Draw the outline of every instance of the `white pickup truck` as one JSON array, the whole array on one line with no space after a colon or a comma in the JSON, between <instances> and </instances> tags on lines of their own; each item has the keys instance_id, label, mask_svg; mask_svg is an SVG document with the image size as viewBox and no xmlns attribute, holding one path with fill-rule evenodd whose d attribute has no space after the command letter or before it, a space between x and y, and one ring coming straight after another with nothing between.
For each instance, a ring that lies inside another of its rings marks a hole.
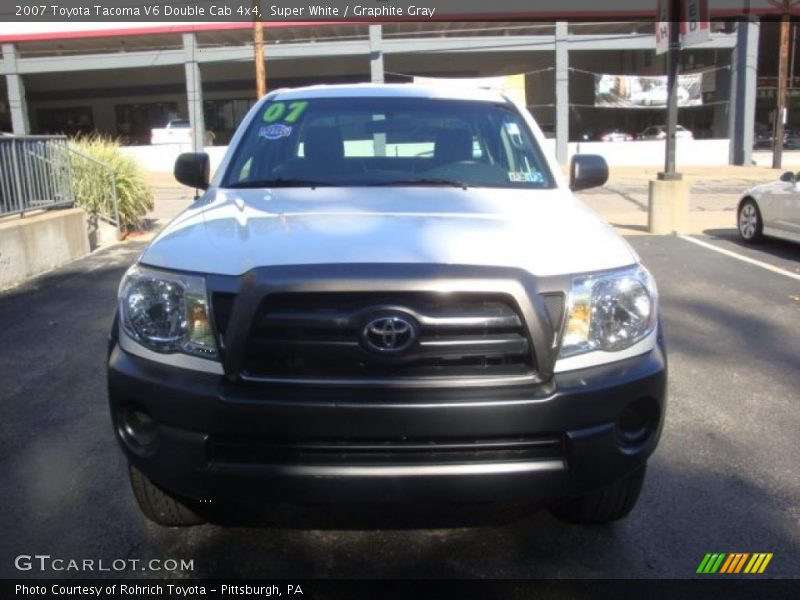
<instances>
[{"instance_id":1,"label":"white pickup truck","mask_svg":"<svg viewBox=\"0 0 800 600\"><path fill-rule=\"evenodd\" d=\"M204 192L147 247L122 280L108 356L108 390L115 434L127 457L133 491L145 515L164 526L191 525L213 517L218 506L259 506L265 502L340 503L474 503L514 500L551 507L559 518L578 523L604 523L626 517L638 499L648 459L658 444L666 407L666 361L655 282L630 246L577 199L573 192L605 184L609 171L602 156L574 155L568 181L544 146L545 138L527 110L501 93L482 89L456 90L403 84L319 86L274 91L257 102L238 130L212 180L207 153L181 153L174 168L177 181Z\"/></svg>"},{"instance_id":2,"label":"white pickup truck","mask_svg":"<svg viewBox=\"0 0 800 600\"><path fill-rule=\"evenodd\" d=\"M151 145L170 144L191 144L192 138L192 131L189 119L173 119L168 122L166 127L162 128L155 128L151 130ZM205 135L204 145L211 145L213 142L213 133L206 130Z\"/></svg>"}]
</instances>

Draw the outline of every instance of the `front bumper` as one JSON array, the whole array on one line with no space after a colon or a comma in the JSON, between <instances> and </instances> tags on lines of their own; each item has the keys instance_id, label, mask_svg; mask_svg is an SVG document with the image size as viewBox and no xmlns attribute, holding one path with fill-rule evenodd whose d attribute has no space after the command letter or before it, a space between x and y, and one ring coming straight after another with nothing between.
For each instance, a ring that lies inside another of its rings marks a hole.
<instances>
[{"instance_id":1,"label":"front bumper","mask_svg":"<svg viewBox=\"0 0 800 600\"><path fill-rule=\"evenodd\" d=\"M178 495L199 500L253 499L301 502L400 502L412 500L462 501L527 500L543 503L591 490L643 465L658 443L665 413L666 361L662 344L647 354L608 365L558 374L546 384L522 391L498 390L404 391L307 389L249 386L232 383L222 377L167 366L128 354L117 345L112 346L108 368L109 397L117 438L130 461L161 487ZM153 444L137 446L122 426L127 409L143 410L155 421L157 432ZM631 438L620 427L620 416L634 401L650 410L645 435ZM505 450L498 454L491 447L498 444Z\"/></svg>"}]
</instances>

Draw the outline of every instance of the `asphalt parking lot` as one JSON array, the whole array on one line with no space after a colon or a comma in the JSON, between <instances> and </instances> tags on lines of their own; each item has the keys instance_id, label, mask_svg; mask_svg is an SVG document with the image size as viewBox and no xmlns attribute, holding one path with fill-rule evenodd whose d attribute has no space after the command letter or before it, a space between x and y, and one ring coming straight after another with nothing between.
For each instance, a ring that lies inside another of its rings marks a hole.
<instances>
[{"instance_id":1,"label":"asphalt parking lot","mask_svg":"<svg viewBox=\"0 0 800 600\"><path fill-rule=\"evenodd\" d=\"M106 402L104 360L117 285L122 274L143 246L141 242L115 246L0 295L0 502L0 577L62 576L60 572L17 572L13 558L21 554L47 554L68 559L169 558L194 559L194 571L173 573L177 577L362 577L609 578L691 577L706 552L771 552L775 555L763 577L800 577L800 409L800 279L800 246L771 241L757 248L742 248L732 230L720 229L695 238L706 243L786 271L782 274L673 236L628 238L658 280L670 362L669 407L662 443L654 456L640 502L627 520L605 527L567 526L542 511L512 522L433 529L341 529L316 525L310 530L289 522L269 523L257 528L203 526L190 529L166 529L147 522L140 514L129 489L124 460L113 439ZM162 576L132 572L117 575Z\"/></svg>"}]
</instances>

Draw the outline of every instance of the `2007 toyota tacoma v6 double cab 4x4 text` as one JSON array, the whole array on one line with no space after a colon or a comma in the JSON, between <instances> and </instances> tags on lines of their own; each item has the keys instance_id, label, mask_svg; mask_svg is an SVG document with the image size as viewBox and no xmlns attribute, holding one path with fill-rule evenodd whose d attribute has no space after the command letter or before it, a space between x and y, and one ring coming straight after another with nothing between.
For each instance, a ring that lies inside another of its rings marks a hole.
<instances>
[{"instance_id":1,"label":"2007 toyota tacoma v6 double cab 4x4 text","mask_svg":"<svg viewBox=\"0 0 800 600\"><path fill-rule=\"evenodd\" d=\"M574 191L604 184L609 174L605 160L596 156L574 156L568 182L542 148L545 138L527 111L496 90L461 91L410 85L346 85L274 91L257 103L240 126L211 182L206 154L181 154L174 167L177 180L205 192L157 236L123 277L110 343L108 382L114 432L128 459L133 490L143 513L162 525L199 523L206 502L399 503L524 501L547 506L568 522L599 523L625 517L639 497L647 461L660 437L665 409L666 361L660 328L656 284L629 245L572 195Z\"/></svg>"}]
</instances>

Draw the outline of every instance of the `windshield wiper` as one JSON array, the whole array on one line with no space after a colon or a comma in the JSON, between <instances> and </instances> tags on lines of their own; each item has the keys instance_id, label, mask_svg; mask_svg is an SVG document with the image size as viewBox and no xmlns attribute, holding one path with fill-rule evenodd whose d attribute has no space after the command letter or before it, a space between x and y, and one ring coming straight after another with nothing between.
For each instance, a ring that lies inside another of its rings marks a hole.
<instances>
[{"instance_id":1,"label":"windshield wiper","mask_svg":"<svg viewBox=\"0 0 800 600\"><path fill-rule=\"evenodd\" d=\"M303 179L285 178L275 178L277 179L244 181L232 183L225 187L232 188L269 188L292 187L328 187L336 185L343 187L356 187L365 186L372 187L437 186L459 187L465 189L475 185L465 182L441 178L428 178L404 180L374 181L365 183L357 182L327 182Z\"/></svg>"},{"instance_id":2,"label":"windshield wiper","mask_svg":"<svg viewBox=\"0 0 800 600\"><path fill-rule=\"evenodd\" d=\"M466 189L469 187L474 187L474 184L469 183L456 180L452 180L443 178L420 178L422 179L399 180L386 181L386 182L377 181L370 184L372 186L394 186L398 187L407 186L442 186L459 187Z\"/></svg>"},{"instance_id":3,"label":"windshield wiper","mask_svg":"<svg viewBox=\"0 0 800 600\"><path fill-rule=\"evenodd\" d=\"M333 184L326 182L302 179L286 178L275 178L277 179L242 181L229 184L227 188L270 188L293 187L321 187L330 186Z\"/></svg>"}]
</instances>

